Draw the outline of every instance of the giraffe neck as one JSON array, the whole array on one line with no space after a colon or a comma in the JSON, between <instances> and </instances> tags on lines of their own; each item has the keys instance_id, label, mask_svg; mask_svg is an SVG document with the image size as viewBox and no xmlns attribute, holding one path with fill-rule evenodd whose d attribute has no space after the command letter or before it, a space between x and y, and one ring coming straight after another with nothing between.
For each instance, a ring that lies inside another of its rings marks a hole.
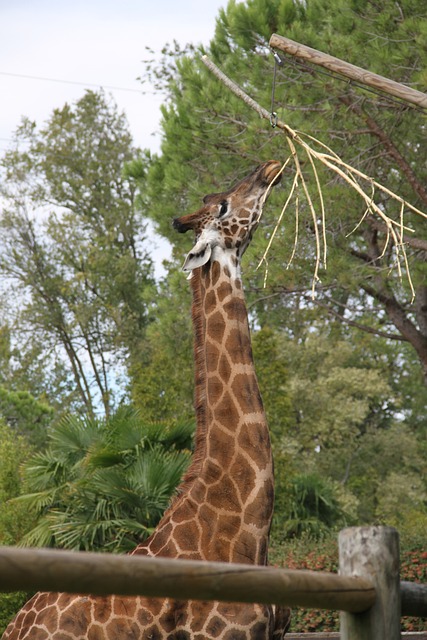
<instances>
[{"instance_id":1,"label":"giraffe neck","mask_svg":"<svg viewBox=\"0 0 427 640\"><path fill-rule=\"evenodd\" d=\"M199 269L193 277L198 278L199 306L193 309L194 322L202 326L203 341L200 348L201 388L198 399L202 409L200 448L196 460L200 460L198 484L207 487L206 502L217 510L219 538L222 524L226 530L222 543L214 544L213 559L238 562L266 563L268 537L273 507L273 472L269 434L253 362L249 326L240 273L240 265L235 255L218 249L214 252L210 263ZM227 531L234 514L233 533ZM230 546L227 550L228 535Z\"/></svg>"}]
</instances>

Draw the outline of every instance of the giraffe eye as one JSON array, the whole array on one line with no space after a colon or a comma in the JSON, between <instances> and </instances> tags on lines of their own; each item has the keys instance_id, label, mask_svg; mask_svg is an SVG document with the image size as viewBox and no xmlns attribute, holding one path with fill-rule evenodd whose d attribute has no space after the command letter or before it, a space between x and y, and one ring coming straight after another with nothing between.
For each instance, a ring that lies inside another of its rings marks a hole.
<instances>
[{"instance_id":1,"label":"giraffe eye","mask_svg":"<svg viewBox=\"0 0 427 640\"><path fill-rule=\"evenodd\" d=\"M227 201L223 201L220 205L219 216L220 217L224 216L227 212L228 210L228 203Z\"/></svg>"}]
</instances>

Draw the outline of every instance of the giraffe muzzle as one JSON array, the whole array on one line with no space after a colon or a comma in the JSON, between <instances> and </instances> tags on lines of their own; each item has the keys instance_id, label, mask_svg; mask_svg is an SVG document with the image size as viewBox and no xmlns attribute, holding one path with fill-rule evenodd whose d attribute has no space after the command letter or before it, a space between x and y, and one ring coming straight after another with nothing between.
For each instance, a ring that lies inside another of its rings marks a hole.
<instances>
[{"instance_id":1,"label":"giraffe muzzle","mask_svg":"<svg viewBox=\"0 0 427 640\"><path fill-rule=\"evenodd\" d=\"M172 223L174 229L176 230L180 233L184 233L193 227L192 226L192 225L181 222L181 218L175 218Z\"/></svg>"}]
</instances>

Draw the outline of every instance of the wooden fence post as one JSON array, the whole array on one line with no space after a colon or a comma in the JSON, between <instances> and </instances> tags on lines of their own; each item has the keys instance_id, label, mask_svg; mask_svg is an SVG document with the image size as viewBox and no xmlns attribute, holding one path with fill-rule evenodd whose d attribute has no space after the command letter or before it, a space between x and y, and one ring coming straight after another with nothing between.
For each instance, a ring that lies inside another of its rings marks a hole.
<instances>
[{"instance_id":1,"label":"wooden fence post","mask_svg":"<svg viewBox=\"0 0 427 640\"><path fill-rule=\"evenodd\" d=\"M398 532L392 527L353 527L341 531L339 535L339 558L340 574L346 576L358 576L371 579L374 583L377 595L374 605L367 611L356 614L341 612L341 640L400 640L400 617L401 613L399 567L399 539Z\"/></svg>"}]
</instances>

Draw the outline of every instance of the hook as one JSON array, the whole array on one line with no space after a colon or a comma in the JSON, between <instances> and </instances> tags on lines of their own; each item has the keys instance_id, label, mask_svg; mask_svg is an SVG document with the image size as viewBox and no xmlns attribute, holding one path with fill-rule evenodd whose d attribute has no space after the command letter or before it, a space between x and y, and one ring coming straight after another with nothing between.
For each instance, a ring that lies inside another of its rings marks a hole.
<instances>
[{"instance_id":1,"label":"hook","mask_svg":"<svg viewBox=\"0 0 427 640\"><path fill-rule=\"evenodd\" d=\"M280 56L275 50L270 47L270 51L272 54L276 63L280 66L283 64L283 61Z\"/></svg>"},{"instance_id":2,"label":"hook","mask_svg":"<svg viewBox=\"0 0 427 640\"><path fill-rule=\"evenodd\" d=\"M276 112L272 112L270 115L270 124L274 129L277 125L278 121L278 116Z\"/></svg>"}]
</instances>

